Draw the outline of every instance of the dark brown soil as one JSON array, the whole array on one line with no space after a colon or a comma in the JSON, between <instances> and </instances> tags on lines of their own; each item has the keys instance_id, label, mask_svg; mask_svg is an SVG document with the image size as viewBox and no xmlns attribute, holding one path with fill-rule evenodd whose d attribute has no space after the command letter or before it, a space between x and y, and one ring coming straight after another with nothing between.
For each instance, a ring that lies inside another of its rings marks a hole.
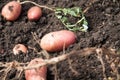
<instances>
[{"instance_id":1,"label":"dark brown soil","mask_svg":"<svg viewBox=\"0 0 120 80\"><path fill-rule=\"evenodd\" d=\"M102 80L106 77L110 80L119 80L119 74L120 68L119 70L120 65L115 66L117 70L118 71L114 71L111 67L112 62L108 62L113 60L118 59L118 63L120 61L119 59L119 55L116 56L116 54L108 55L109 51L108 48L110 48L118 50L120 49L120 0L97 0L93 3L92 4L92 0L31 0L34 1L40 4L52 7L71 7L78 6L82 8L84 10L89 7L89 8L85 13L85 15L87 19L89 24L89 28L87 32L84 32L78 31L74 33L77 35L77 42L66 49L66 53L77 49L78 51L84 48L89 48L94 47L99 48L103 47L107 50L102 50L104 51L102 57L104 65L104 68L103 67L100 60L97 58L97 54L92 54L96 52L88 52L91 53L91 54L86 56L80 56L76 55L72 56L68 59L57 64L48 66L47 80ZM36 53L42 52L42 50L39 45L38 42L45 34L50 32L59 30L66 29L62 23L55 17L54 13L46 9L43 9L43 14L41 18L37 21L30 22L27 18L27 10L32 6L34 5L30 4L25 4L23 5L22 6L22 12L20 16L16 21L12 22L6 21L0 14L0 63L1 63L8 62L8 63L16 60L17 61L21 63L24 62L28 62L35 58L41 57L45 57L42 55ZM28 47L28 54L24 54L22 53L18 55L14 55L12 50L14 46L19 43L23 44ZM13 68L9 72L6 77L6 80L18 80L18 78L14 77L16 76L18 72L17 70ZM4 5L10 1L11 0L0 0L0 12ZM63 54L62 50L61 52L59 52L49 53L49 54L51 58ZM0 71L0 76L1 80L3 80L4 74ZM23 74L19 79L21 80L25 80L24 76L24 72ZM4 69L1 64L0 65L0 70L2 70ZM37 41L34 39L35 34L37 35ZM106 54L106 52L109 58L110 59L107 59ZM105 72L102 70L105 68ZM71 66L70 64L69 62L71 62ZM90 6L88 5L93 4Z\"/></svg>"}]
</instances>

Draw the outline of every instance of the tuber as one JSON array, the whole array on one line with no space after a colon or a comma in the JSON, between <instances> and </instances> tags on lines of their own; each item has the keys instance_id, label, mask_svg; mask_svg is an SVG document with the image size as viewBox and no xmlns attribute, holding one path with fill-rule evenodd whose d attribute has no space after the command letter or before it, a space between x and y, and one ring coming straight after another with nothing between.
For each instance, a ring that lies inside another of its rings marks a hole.
<instances>
[{"instance_id":1,"label":"tuber","mask_svg":"<svg viewBox=\"0 0 120 80\"><path fill-rule=\"evenodd\" d=\"M42 11L41 8L37 6L35 6L31 7L28 11L27 16L30 21L35 21L39 19L42 15Z\"/></svg>"},{"instance_id":2,"label":"tuber","mask_svg":"<svg viewBox=\"0 0 120 80\"><path fill-rule=\"evenodd\" d=\"M21 11L21 4L19 2L15 1L10 1L12 2L7 3L2 9L1 15L7 20L9 21L13 21L17 19L20 15Z\"/></svg>"},{"instance_id":3,"label":"tuber","mask_svg":"<svg viewBox=\"0 0 120 80\"><path fill-rule=\"evenodd\" d=\"M18 55L20 51L24 53L27 53L28 52L27 47L22 44L18 44L16 45L15 45L13 49L13 53L16 55L17 53Z\"/></svg>"},{"instance_id":4,"label":"tuber","mask_svg":"<svg viewBox=\"0 0 120 80\"><path fill-rule=\"evenodd\" d=\"M47 71L47 67L45 66L44 66L34 69L25 70L25 76L26 80L46 80ZM30 66L35 66L35 64L39 64L44 63L44 60L41 58L37 58L32 60L31 60L29 64L27 65Z\"/></svg>"},{"instance_id":5,"label":"tuber","mask_svg":"<svg viewBox=\"0 0 120 80\"><path fill-rule=\"evenodd\" d=\"M72 31L66 30L61 30L59 31L51 32L47 34L44 36L43 37L41 40L40 44L41 48L45 50L50 52L59 51L63 49L64 48L66 48L72 44L76 41L76 36Z\"/></svg>"}]
</instances>

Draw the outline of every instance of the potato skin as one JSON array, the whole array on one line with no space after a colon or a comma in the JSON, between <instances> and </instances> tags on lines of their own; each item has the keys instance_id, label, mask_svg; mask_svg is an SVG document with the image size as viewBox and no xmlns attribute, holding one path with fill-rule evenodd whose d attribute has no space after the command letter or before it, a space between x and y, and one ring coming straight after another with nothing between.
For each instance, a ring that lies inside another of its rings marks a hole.
<instances>
[{"instance_id":1,"label":"potato skin","mask_svg":"<svg viewBox=\"0 0 120 80\"><path fill-rule=\"evenodd\" d=\"M42 66L42 67L34 69L26 70L25 71L25 76L26 80L46 80L47 74L47 67L46 66ZM33 66L37 64L44 63L44 60L41 58L38 58L31 60L29 64L27 65L29 66Z\"/></svg>"},{"instance_id":2,"label":"potato skin","mask_svg":"<svg viewBox=\"0 0 120 80\"><path fill-rule=\"evenodd\" d=\"M76 41L76 35L71 31L66 30L63 30L59 31L51 32L47 34L44 36L43 37L41 40L40 47L41 45L41 48L47 51L52 52L63 50L63 48L66 48L72 44Z\"/></svg>"},{"instance_id":3,"label":"potato skin","mask_svg":"<svg viewBox=\"0 0 120 80\"><path fill-rule=\"evenodd\" d=\"M28 11L27 16L30 21L35 21L39 19L42 15L42 11L41 8L37 6L35 6L31 7Z\"/></svg>"},{"instance_id":4,"label":"potato skin","mask_svg":"<svg viewBox=\"0 0 120 80\"><path fill-rule=\"evenodd\" d=\"M19 2L15 1L12 1L8 3L2 8L2 12L1 13L4 18L9 21L15 21L19 16L21 12L21 4Z\"/></svg>"}]
</instances>

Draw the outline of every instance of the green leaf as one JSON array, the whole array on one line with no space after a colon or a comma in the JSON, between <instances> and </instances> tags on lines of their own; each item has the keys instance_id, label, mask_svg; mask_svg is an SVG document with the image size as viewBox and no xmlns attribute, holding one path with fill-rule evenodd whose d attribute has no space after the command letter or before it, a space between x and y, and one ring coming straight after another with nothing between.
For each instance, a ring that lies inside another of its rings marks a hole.
<instances>
[{"instance_id":1,"label":"green leaf","mask_svg":"<svg viewBox=\"0 0 120 80\"><path fill-rule=\"evenodd\" d=\"M58 10L58 11L55 12L55 14L58 14L62 12Z\"/></svg>"},{"instance_id":2,"label":"green leaf","mask_svg":"<svg viewBox=\"0 0 120 80\"><path fill-rule=\"evenodd\" d=\"M87 31L88 30L88 26L84 24L82 25L83 27L83 31Z\"/></svg>"},{"instance_id":3,"label":"green leaf","mask_svg":"<svg viewBox=\"0 0 120 80\"><path fill-rule=\"evenodd\" d=\"M57 15L57 18L60 19L63 17L61 15Z\"/></svg>"},{"instance_id":4,"label":"green leaf","mask_svg":"<svg viewBox=\"0 0 120 80\"><path fill-rule=\"evenodd\" d=\"M54 10L59 11L63 10L63 8L57 8Z\"/></svg>"},{"instance_id":5,"label":"green leaf","mask_svg":"<svg viewBox=\"0 0 120 80\"><path fill-rule=\"evenodd\" d=\"M64 22L68 21L67 17L63 17L62 16L61 21Z\"/></svg>"},{"instance_id":6,"label":"green leaf","mask_svg":"<svg viewBox=\"0 0 120 80\"><path fill-rule=\"evenodd\" d=\"M80 7L75 7L71 8L56 8L55 13L56 16L59 20L60 18L60 20L69 30L78 31L76 30L81 31L82 31L86 32L88 28L88 23ZM75 22L77 23L71 24L73 23L69 22L69 16L79 19Z\"/></svg>"},{"instance_id":7,"label":"green leaf","mask_svg":"<svg viewBox=\"0 0 120 80\"><path fill-rule=\"evenodd\" d=\"M63 11L64 15L67 15L68 11L69 10L65 8L61 11Z\"/></svg>"},{"instance_id":8,"label":"green leaf","mask_svg":"<svg viewBox=\"0 0 120 80\"><path fill-rule=\"evenodd\" d=\"M82 12L81 8L75 7L77 13L78 15L81 11Z\"/></svg>"},{"instance_id":9,"label":"green leaf","mask_svg":"<svg viewBox=\"0 0 120 80\"><path fill-rule=\"evenodd\" d=\"M73 16L77 16L77 15L74 11L70 11L70 13L69 14Z\"/></svg>"},{"instance_id":10,"label":"green leaf","mask_svg":"<svg viewBox=\"0 0 120 80\"><path fill-rule=\"evenodd\" d=\"M65 25L70 28L71 28L75 26L76 25Z\"/></svg>"}]
</instances>

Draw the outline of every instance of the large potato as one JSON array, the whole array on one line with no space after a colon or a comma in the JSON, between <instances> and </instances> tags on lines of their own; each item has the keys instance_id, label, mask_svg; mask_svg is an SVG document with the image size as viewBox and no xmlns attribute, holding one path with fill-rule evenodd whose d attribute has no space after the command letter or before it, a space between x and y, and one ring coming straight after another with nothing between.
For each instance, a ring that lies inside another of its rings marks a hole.
<instances>
[{"instance_id":1,"label":"large potato","mask_svg":"<svg viewBox=\"0 0 120 80\"><path fill-rule=\"evenodd\" d=\"M47 51L51 52L63 50L63 48L66 48L72 44L76 41L76 36L73 32L66 30L63 30L59 31L51 32L47 34L44 36L43 37L41 40L40 47L41 45L41 48Z\"/></svg>"},{"instance_id":2,"label":"large potato","mask_svg":"<svg viewBox=\"0 0 120 80\"><path fill-rule=\"evenodd\" d=\"M3 17L7 20L12 21L16 20L19 16L21 12L21 4L19 2L15 1L12 1L8 3L2 8L2 12L1 13Z\"/></svg>"}]
</instances>

